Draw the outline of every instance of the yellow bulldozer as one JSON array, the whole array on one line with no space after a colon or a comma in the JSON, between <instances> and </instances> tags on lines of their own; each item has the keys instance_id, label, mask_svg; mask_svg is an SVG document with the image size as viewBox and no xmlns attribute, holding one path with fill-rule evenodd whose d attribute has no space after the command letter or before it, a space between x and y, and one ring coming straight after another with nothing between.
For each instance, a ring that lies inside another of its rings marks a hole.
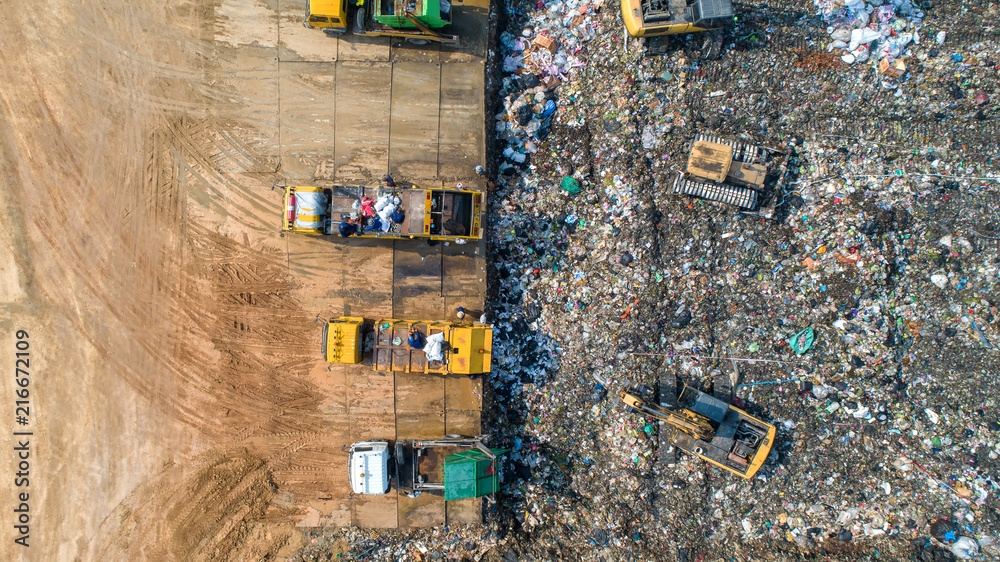
<instances>
[{"instance_id":1,"label":"yellow bulldozer","mask_svg":"<svg viewBox=\"0 0 1000 562\"><path fill-rule=\"evenodd\" d=\"M698 135L692 145L686 169L678 175L674 183L674 192L712 201L722 202L748 210L756 209L764 192L767 169L762 163L764 152L762 148L756 145L731 141L723 138L706 135Z\"/></svg>"}]
</instances>

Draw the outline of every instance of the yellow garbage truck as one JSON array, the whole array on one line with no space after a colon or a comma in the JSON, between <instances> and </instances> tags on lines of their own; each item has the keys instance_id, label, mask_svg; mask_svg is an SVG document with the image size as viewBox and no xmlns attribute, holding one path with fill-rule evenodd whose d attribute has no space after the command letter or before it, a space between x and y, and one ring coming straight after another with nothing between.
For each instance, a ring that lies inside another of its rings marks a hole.
<instances>
[{"instance_id":1,"label":"yellow garbage truck","mask_svg":"<svg viewBox=\"0 0 1000 562\"><path fill-rule=\"evenodd\" d=\"M351 237L399 239L428 238L436 240L479 240L482 236L486 193L460 187L418 188L376 187L334 185L330 187L284 185L282 231L311 235L338 235Z\"/></svg>"},{"instance_id":2,"label":"yellow garbage truck","mask_svg":"<svg viewBox=\"0 0 1000 562\"><path fill-rule=\"evenodd\" d=\"M481 324L464 324L441 321L382 319L366 330L366 321L360 317L341 317L329 319L324 327L322 351L328 363L359 364L365 355L365 337L370 335L372 343L370 360L373 370L441 374L483 375L490 372L491 363L492 327ZM411 345L411 333L417 339Z\"/></svg>"}]
</instances>

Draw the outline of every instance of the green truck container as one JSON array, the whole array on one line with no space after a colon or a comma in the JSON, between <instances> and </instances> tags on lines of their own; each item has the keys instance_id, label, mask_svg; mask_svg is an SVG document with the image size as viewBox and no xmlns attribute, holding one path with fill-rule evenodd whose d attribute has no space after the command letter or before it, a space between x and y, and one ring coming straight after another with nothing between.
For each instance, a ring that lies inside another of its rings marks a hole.
<instances>
[{"instance_id":1,"label":"green truck container","mask_svg":"<svg viewBox=\"0 0 1000 562\"><path fill-rule=\"evenodd\" d=\"M390 479L395 481L397 490L412 496L425 492L444 496L445 500L483 497L495 493L499 487L497 457L508 450L486 448L484 444L485 437L468 437L449 435L439 439L427 440L399 440L393 448L388 441L371 441L356 443L351 447L349 463L351 486L355 493L376 495L388 493L390 489Z\"/></svg>"},{"instance_id":2,"label":"green truck container","mask_svg":"<svg viewBox=\"0 0 1000 562\"><path fill-rule=\"evenodd\" d=\"M499 450L491 450L493 457L487 455L484 451L477 449L454 453L445 457L444 465L444 488L445 500L480 497L492 494L498 489L498 476L495 464L495 456L503 452Z\"/></svg>"},{"instance_id":3,"label":"green truck container","mask_svg":"<svg viewBox=\"0 0 1000 562\"><path fill-rule=\"evenodd\" d=\"M373 19L380 24L390 27L400 29L410 28L417 29L417 24L414 20L433 30L444 27L451 23L450 12L450 2L443 3L438 0L421 1L407 0L375 0L374 5Z\"/></svg>"}]
</instances>

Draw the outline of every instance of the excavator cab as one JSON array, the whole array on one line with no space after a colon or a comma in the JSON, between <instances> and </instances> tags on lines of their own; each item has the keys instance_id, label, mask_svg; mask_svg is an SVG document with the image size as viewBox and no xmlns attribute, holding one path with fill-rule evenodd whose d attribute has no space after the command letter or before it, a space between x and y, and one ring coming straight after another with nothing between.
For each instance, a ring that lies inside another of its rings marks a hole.
<instances>
[{"instance_id":1,"label":"excavator cab","mask_svg":"<svg viewBox=\"0 0 1000 562\"><path fill-rule=\"evenodd\" d=\"M722 28L734 22L734 12L732 0L696 0L692 3L685 0L622 0L621 4L623 19L628 32L635 37L647 37L703 31Z\"/></svg>"}]
</instances>

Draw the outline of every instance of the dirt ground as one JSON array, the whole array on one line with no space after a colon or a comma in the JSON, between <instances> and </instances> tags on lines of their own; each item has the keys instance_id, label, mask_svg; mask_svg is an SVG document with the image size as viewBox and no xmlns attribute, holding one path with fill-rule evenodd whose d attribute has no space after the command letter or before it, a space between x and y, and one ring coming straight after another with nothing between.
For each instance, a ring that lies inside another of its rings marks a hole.
<instances>
[{"instance_id":1,"label":"dirt ground","mask_svg":"<svg viewBox=\"0 0 1000 562\"><path fill-rule=\"evenodd\" d=\"M329 370L319 357L319 318L360 310L366 316L429 314L441 318L458 304L482 299L482 250L475 246L432 249L417 243L338 245L329 241L279 236L280 192L271 188L275 179L371 182L386 172L416 183L464 182L483 157L482 36L472 35L461 50L409 49L391 45L387 39L334 39L301 26L302 2L241 0L184 2L125 1L40 3L17 0L1 9L0 167L0 362L10 374L4 376L0 560L197 560L256 559L293 552L301 539L295 525L356 524L365 516L349 501L341 445L384 423L393 388L352 386L352 373ZM31 411L27 426L15 423L13 364L17 329L30 333ZM32 431L29 487L14 487L16 431ZM13 508L17 492L30 492L30 547L15 544ZM406 285L394 280L394 265L426 264ZM478 423L478 412L462 411L440 421L443 428L467 417ZM467 2L469 16L485 20L486 2Z\"/></svg>"}]
</instances>

